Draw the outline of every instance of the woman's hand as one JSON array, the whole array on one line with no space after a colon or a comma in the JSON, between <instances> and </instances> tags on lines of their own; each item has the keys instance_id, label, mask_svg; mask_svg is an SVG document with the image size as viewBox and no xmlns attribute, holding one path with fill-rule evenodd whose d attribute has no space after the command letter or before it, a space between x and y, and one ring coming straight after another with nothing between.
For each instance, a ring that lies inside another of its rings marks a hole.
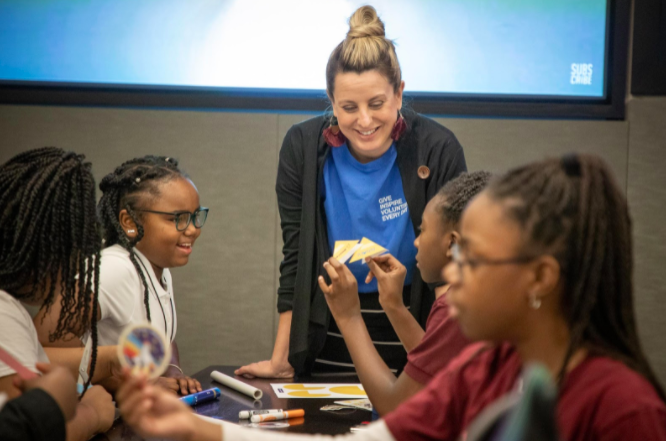
<instances>
[{"instance_id":1,"label":"woman's hand","mask_svg":"<svg viewBox=\"0 0 666 441\"><path fill-rule=\"evenodd\" d=\"M374 276L377 280L379 296L379 302L384 310L393 309L404 307L403 294L404 283L407 272L405 266L400 263L395 257L390 254L385 254L380 256L368 258L366 261L370 270L366 279L366 283L369 283Z\"/></svg>"},{"instance_id":2,"label":"woman's hand","mask_svg":"<svg viewBox=\"0 0 666 441\"><path fill-rule=\"evenodd\" d=\"M293 368L288 360L290 331L291 325L292 311L285 311L280 314L275 345L271 359L247 365L235 370L235 375L242 376L249 379L256 378L278 378L282 379L293 378L295 373Z\"/></svg>"},{"instance_id":3,"label":"woman's hand","mask_svg":"<svg viewBox=\"0 0 666 441\"><path fill-rule=\"evenodd\" d=\"M134 429L141 437L150 438L166 438L185 441L194 437L197 430L197 423L203 423L203 421L198 421L190 409L171 393L162 388L149 384L143 376L132 377L127 370L124 374L123 382L115 396L124 421Z\"/></svg>"},{"instance_id":4,"label":"woman's hand","mask_svg":"<svg viewBox=\"0 0 666 441\"><path fill-rule=\"evenodd\" d=\"M350 319L361 316L360 305L356 278L347 267L332 257L323 264L331 280L331 285L327 285L322 275L318 280L319 285L325 296L327 302L332 314L339 326L344 326L340 323Z\"/></svg>"},{"instance_id":5,"label":"woman's hand","mask_svg":"<svg viewBox=\"0 0 666 441\"><path fill-rule=\"evenodd\" d=\"M294 375L294 369L288 362L280 363L276 363L271 359L246 365L236 370L234 375L242 376L249 379L256 378L276 378L283 379L292 378Z\"/></svg>"},{"instance_id":6,"label":"woman's hand","mask_svg":"<svg viewBox=\"0 0 666 441\"><path fill-rule=\"evenodd\" d=\"M14 379L14 386L23 392L37 388L43 389L47 393L55 400L62 412L66 422L74 417L78 401L77 389L75 380L70 371L64 367L41 363L37 363L36 368L45 375L29 380L24 380L17 376Z\"/></svg>"}]
</instances>

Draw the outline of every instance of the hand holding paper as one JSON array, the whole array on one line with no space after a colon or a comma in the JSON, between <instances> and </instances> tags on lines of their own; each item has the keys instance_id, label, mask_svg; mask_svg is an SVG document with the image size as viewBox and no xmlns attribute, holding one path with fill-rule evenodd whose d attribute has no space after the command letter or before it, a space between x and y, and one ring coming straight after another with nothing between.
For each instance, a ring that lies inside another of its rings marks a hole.
<instances>
[{"instance_id":1,"label":"hand holding paper","mask_svg":"<svg viewBox=\"0 0 666 441\"><path fill-rule=\"evenodd\" d=\"M395 257L390 254L369 258L367 262L370 270L366 279L366 283L370 282L374 276L377 280L377 284L379 293L379 300L383 309L400 307L404 306L402 294L407 270Z\"/></svg>"},{"instance_id":2,"label":"hand holding paper","mask_svg":"<svg viewBox=\"0 0 666 441\"><path fill-rule=\"evenodd\" d=\"M360 304L356 278L346 266L333 257L323 264L331 280L331 285L327 285L322 275L318 278L319 285L324 294L332 314L336 321L346 320L357 316L361 317Z\"/></svg>"},{"instance_id":3,"label":"hand holding paper","mask_svg":"<svg viewBox=\"0 0 666 441\"><path fill-rule=\"evenodd\" d=\"M357 261L364 263L366 258L380 255L388 251L388 250L365 237L360 241L356 240L336 241L334 246L333 257L342 264L345 264L349 259L349 263L353 263Z\"/></svg>"}]
</instances>

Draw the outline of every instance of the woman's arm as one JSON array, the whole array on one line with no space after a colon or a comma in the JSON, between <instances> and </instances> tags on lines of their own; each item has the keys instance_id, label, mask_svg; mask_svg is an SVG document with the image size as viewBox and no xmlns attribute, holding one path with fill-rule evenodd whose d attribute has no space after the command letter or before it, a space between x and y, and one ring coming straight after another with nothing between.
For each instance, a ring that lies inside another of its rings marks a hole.
<instances>
[{"instance_id":1,"label":"woman's arm","mask_svg":"<svg viewBox=\"0 0 666 441\"><path fill-rule=\"evenodd\" d=\"M278 313L283 313L292 310L292 305L299 258L298 254L301 228L303 186L303 164L302 147L303 141L301 131L292 127L286 135L281 148L276 183L276 191L283 243L283 259L280 265L280 274L278 292Z\"/></svg>"}]
</instances>

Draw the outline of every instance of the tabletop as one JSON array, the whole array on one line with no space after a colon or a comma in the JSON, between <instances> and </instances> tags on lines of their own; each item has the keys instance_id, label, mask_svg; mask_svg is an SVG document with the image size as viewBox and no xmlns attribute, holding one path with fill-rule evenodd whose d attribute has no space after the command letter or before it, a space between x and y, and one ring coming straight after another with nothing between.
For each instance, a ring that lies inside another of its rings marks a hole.
<instances>
[{"instance_id":1,"label":"tabletop","mask_svg":"<svg viewBox=\"0 0 666 441\"><path fill-rule=\"evenodd\" d=\"M241 410L265 409L304 409L306 417L289 420L289 427L274 430L295 433L317 433L331 435L349 433L351 427L373 419L373 413L360 409L345 409L334 411L321 411L320 407L333 403L337 399L329 398L296 398L284 399L278 398L271 387L271 383L359 383L358 377L353 375L349 376L319 375L315 377L301 377L297 379L247 379L240 377L236 378L263 391L263 397L258 401L220 384L211 379L210 373L215 370L231 376L237 367L231 366L210 366L191 376L201 382L203 390L218 386L222 393L221 397L217 400L193 406L195 412L202 415L242 425L249 424L249 420L239 420L238 415ZM143 439L132 431L120 418L109 431L94 438L95 441L138 441Z\"/></svg>"}]
</instances>

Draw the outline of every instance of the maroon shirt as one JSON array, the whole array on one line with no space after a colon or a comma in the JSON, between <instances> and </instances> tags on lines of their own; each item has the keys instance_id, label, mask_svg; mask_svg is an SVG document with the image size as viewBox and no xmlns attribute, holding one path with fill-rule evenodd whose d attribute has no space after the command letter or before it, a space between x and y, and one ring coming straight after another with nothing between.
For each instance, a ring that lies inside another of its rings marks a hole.
<instances>
[{"instance_id":1,"label":"maroon shirt","mask_svg":"<svg viewBox=\"0 0 666 441\"><path fill-rule=\"evenodd\" d=\"M649 382L640 375L619 362L606 357L588 357L572 370L564 379L557 405L558 428L562 439L571 441L616 440L666 440L666 406ZM480 345L472 345L463 351L448 368L440 372L426 388L385 417L385 422L396 440L455 440L463 433L470 422L488 405L514 388L521 372L522 363L514 348L506 343L494 348L483 349Z\"/></svg>"},{"instance_id":2,"label":"maroon shirt","mask_svg":"<svg viewBox=\"0 0 666 441\"><path fill-rule=\"evenodd\" d=\"M418 346L408 353L406 366L403 371L417 382L425 385L470 343L463 334L457 321L451 318L449 314L449 308L443 293L434 303L427 320L425 334Z\"/></svg>"}]
</instances>

